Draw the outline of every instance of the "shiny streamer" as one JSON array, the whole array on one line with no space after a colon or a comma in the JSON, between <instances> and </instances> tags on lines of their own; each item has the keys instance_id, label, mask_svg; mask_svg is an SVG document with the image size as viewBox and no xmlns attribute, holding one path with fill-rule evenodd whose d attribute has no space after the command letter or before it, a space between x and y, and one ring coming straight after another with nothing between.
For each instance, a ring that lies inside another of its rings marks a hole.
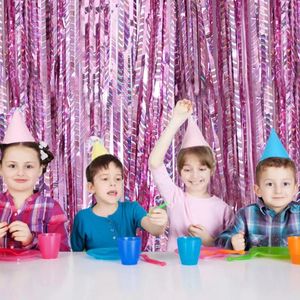
<instances>
[{"instance_id":1,"label":"shiny streamer","mask_svg":"<svg viewBox=\"0 0 300 300\"><path fill-rule=\"evenodd\" d=\"M6 124L6 116L8 112L9 106L8 96L7 73L7 64L5 55L7 50L5 41L6 37L5 22L6 24L5 13L5 2L4 0L0 0L0 137L4 137L4 131ZM0 188L2 188L2 183L0 183Z\"/></svg>"},{"instance_id":2,"label":"shiny streamer","mask_svg":"<svg viewBox=\"0 0 300 300\"><path fill-rule=\"evenodd\" d=\"M75 214L90 203L83 172L90 161L90 136L102 137L106 147L123 161L125 174L124 191L127 199L139 201L145 209L159 204L163 201L152 181L147 162L151 150L171 116L175 102L184 97L190 98L194 104L194 114L204 135L215 151L217 164L210 191L221 197L236 209L256 200L252 190L255 166L260 157L271 128L275 127L290 155L299 166L300 160L299 148L300 50L300 4L298 0L253 1L213 0L155 0L151 1L115 0L66 0L18 0L0 1L0 137L2 138L13 107L22 106L28 125L37 139L46 141L56 156L40 184L45 194L53 196L61 203L69 217L71 226ZM175 162L184 130L182 127L166 156L167 169L175 181L180 184ZM168 237L150 238L143 233L145 248L151 250L165 250Z\"/></svg>"}]
</instances>

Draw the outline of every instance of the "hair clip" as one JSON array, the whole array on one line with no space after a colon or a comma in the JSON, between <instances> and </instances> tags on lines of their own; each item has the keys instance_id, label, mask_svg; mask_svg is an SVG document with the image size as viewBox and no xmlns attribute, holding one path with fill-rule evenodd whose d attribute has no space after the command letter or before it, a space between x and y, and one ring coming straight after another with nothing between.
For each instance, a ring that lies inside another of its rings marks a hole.
<instances>
[{"instance_id":1,"label":"hair clip","mask_svg":"<svg viewBox=\"0 0 300 300\"><path fill-rule=\"evenodd\" d=\"M47 157L48 159L48 154L42 149L46 149L48 146L48 144L46 142L42 141L39 142L40 156L42 161L44 161Z\"/></svg>"},{"instance_id":2,"label":"hair clip","mask_svg":"<svg viewBox=\"0 0 300 300\"><path fill-rule=\"evenodd\" d=\"M46 142L42 141L40 141L39 144L39 148L42 149L49 147L48 146L48 144Z\"/></svg>"},{"instance_id":3,"label":"hair clip","mask_svg":"<svg viewBox=\"0 0 300 300\"><path fill-rule=\"evenodd\" d=\"M40 150L40 156L42 161L44 161L47 157L48 159L48 154L46 153L42 150Z\"/></svg>"}]
</instances>

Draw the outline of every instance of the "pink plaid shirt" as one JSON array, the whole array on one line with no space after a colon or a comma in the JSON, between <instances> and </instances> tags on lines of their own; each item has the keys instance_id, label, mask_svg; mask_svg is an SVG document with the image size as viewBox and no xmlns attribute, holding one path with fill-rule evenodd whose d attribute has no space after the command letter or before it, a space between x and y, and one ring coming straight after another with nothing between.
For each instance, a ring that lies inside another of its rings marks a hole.
<instances>
[{"instance_id":1,"label":"pink plaid shirt","mask_svg":"<svg viewBox=\"0 0 300 300\"><path fill-rule=\"evenodd\" d=\"M23 248L30 249L34 249L38 248L37 237L39 233L51 233L55 232L61 234L61 240L60 251L68 251L70 250L68 234L66 228L67 218L64 213L58 202L49 197L45 197L39 193L35 193L25 200L24 204L21 209L16 209L12 196L7 192L5 193L0 193L0 222L6 222L9 224L17 220L26 223L34 237L32 243ZM22 248L21 243L13 240L9 233L2 238L0 238L0 247L9 248Z\"/></svg>"}]
</instances>

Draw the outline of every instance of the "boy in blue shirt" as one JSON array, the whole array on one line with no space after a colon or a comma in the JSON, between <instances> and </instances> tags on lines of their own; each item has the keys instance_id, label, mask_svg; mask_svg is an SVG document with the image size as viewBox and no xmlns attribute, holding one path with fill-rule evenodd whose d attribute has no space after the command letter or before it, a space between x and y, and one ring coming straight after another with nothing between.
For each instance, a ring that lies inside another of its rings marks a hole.
<instances>
[{"instance_id":1,"label":"boy in blue shirt","mask_svg":"<svg viewBox=\"0 0 300 300\"><path fill-rule=\"evenodd\" d=\"M221 247L232 248L235 250L247 250L254 246L287 246L287 237L291 235L300 235L300 203L293 201L298 189L295 164L289 157L273 129L264 152L261 159L256 168L256 183L254 187L255 192L258 197L258 201L243 208L237 212L234 224L220 235L215 242L217 246Z\"/></svg>"},{"instance_id":2,"label":"boy in blue shirt","mask_svg":"<svg viewBox=\"0 0 300 300\"><path fill-rule=\"evenodd\" d=\"M71 237L71 243L73 251L81 251L96 248L117 247L117 237L136 236L136 232L137 228L142 228L153 235L158 236L164 233L168 219L165 210L158 208L152 209L149 215L139 203L135 201L133 202L127 201L121 202L120 200L123 194L123 167L119 159L112 155L108 154L104 154L94 159L86 169L86 175L88 183L88 189L94 196L97 202L94 206L80 211L75 217Z\"/></svg>"}]
</instances>

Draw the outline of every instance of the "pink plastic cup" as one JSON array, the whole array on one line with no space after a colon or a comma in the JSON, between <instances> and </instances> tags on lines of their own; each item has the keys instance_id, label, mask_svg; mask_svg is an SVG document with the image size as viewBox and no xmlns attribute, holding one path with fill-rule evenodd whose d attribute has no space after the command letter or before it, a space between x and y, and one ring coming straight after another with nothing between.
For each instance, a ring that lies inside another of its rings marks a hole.
<instances>
[{"instance_id":1,"label":"pink plastic cup","mask_svg":"<svg viewBox=\"0 0 300 300\"><path fill-rule=\"evenodd\" d=\"M53 259L57 258L60 246L61 234L59 233L43 233L38 235L38 243L41 254L44 259Z\"/></svg>"}]
</instances>

